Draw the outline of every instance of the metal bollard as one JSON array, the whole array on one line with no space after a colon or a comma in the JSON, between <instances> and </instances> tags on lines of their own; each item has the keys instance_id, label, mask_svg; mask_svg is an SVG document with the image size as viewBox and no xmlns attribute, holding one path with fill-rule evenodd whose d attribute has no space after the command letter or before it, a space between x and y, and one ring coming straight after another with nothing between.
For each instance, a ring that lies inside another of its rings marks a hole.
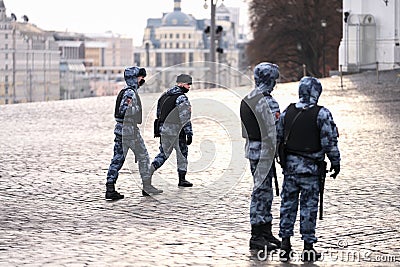
<instances>
[{"instance_id":1,"label":"metal bollard","mask_svg":"<svg viewBox=\"0 0 400 267\"><path fill-rule=\"evenodd\" d=\"M379 83L379 62L376 62L376 69L377 83Z\"/></svg>"},{"instance_id":2,"label":"metal bollard","mask_svg":"<svg viewBox=\"0 0 400 267\"><path fill-rule=\"evenodd\" d=\"M342 90L343 88L343 78L342 65L340 65L339 70L340 74L341 88Z\"/></svg>"}]
</instances>

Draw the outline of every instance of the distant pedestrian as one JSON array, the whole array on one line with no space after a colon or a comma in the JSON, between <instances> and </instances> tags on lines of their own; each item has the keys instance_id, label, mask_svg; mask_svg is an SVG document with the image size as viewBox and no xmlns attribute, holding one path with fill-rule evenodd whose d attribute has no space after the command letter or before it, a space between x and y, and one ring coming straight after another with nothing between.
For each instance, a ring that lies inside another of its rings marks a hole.
<instances>
[{"instance_id":1,"label":"distant pedestrian","mask_svg":"<svg viewBox=\"0 0 400 267\"><path fill-rule=\"evenodd\" d=\"M168 90L159 97L157 108L157 122L155 126L156 135L160 138L159 154L154 159L149 170L151 175L164 164L174 150L176 151L177 163L177 170L179 179L178 186L183 187L191 187L194 185L186 180L188 160L188 147L192 142L193 131L191 121L191 105L186 95L189 91L192 83L192 77L187 74L181 74L177 76L176 85Z\"/></svg>"},{"instance_id":2,"label":"distant pedestrian","mask_svg":"<svg viewBox=\"0 0 400 267\"><path fill-rule=\"evenodd\" d=\"M253 177L254 185L253 191L251 196L250 211L251 237L249 243L250 249L257 249L261 250L266 248L270 251L279 248L281 242L272 235L272 218L271 209L273 198L272 179L276 173L274 164L276 141L276 132L275 125L278 120L280 113L279 105L271 94L280 75L278 66L274 64L266 62L261 62L254 69L254 78L256 87L244 98L241 104L240 112L242 123L242 135L246 138L245 151L245 157L250 161L250 169Z\"/></svg>"},{"instance_id":3,"label":"distant pedestrian","mask_svg":"<svg viewBox=\"0 0 400 267\"><path fill-rule=\"evenodd\" d=\"M135 156L135 162L138 162L139 171L143 185L142 195L163 193L163 191L157 189L151 185L151 179L149 171L149 166L150 162L148 153L144 142L141 136L140 131L137 125L142 123L142 107L140 98L138 92L139 87L145 82L146 72L145 68L133 67L127 67L124 72L124 76L127 86L119 92L116 102L114 115L116 122L114 130L115 137L114 142L114 155L108 170L107 177L105 199L117 200L125 197L115 190L115 184L117 180L119 172L124 163L128 150L131 149Z\"/></svg>"},{"instance_id":4,"label":"distant pedestrian","mask_svg":"<svg viewBox=\"0 0 400 267\"><path fill-rule=\"evenodd\" d=\"M304 242L302 257L303 261L314 261L320 258L321 254L316 252L312 245L317 241L315 233L320 187L321 174L325 174L326 166L323 165L326 154L330 160L331 168L334 172L331 177L336 178L340 170L340 155L337 143L338 131L330 111L324 107L317 105L318 100L322 91L322 85L318 79L311 77L303 77L299 84L299 102L290 104L281 115L277 127L277 134L278 142L284 145L285 155L281 156L281 163L284 176L283 187L281 195L280 220L280 229L279 236L283 238L280 255L282 261L290 261L291 249L290 237L294 235L293 231L300 197L300 233Z\"/></svg>"}]
</instances>

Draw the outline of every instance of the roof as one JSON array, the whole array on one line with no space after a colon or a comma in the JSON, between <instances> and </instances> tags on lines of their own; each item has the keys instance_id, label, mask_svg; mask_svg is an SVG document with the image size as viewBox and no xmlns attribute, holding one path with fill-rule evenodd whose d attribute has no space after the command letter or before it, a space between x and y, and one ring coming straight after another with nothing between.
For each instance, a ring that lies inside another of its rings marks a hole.
<instances>
[{"instance_id":1,"label":"roof","mask_svg":"<svg viewBox=\"0 0 400 267\"><path fill-rule=\"evenodd\" d=\"M217 6L216 12L221 13L226 13L230 14L230 12L228 8L222 3L221 4L218 8Z\"/></svg>"},{"instance_id":2,"label":"roof","mask_svg":"<svg viewBox=\"0 0 400 267\"><path fill-rule=\"evenodd\" d=\"M108 46L109 45L105 42L97 41L86 41L85 43L85 47L88 48L107 48Z\"/></svg>"},{"instance_id":3,"label":"roof","mask_svg":"<svg viewBox=\"0 0 400 267\"><path fill-rule=\"evenodd\" d=\"M161 19L159 18L150 18L148 19L147 20L147 27L160 27L161 25Z\"/></svg>"},{"instance_id":4,"label":"roof","mask_svg":"<svg viewBox=\"0 0 400 267\"><path fill-rule=\"evenodd\" d=\"M181 26L179 27L186 26L195 26L195 20L190 16L180 11L173 11L173 12L165 14L162 19L162 26Z\"/></svg>"},{"instance_id":5,"label":"roof","mask_svg":"<svg viewBox=\"0 0 400 267\"><path fill-rule=\"evenodd\" d=\"M21 32L27 34L45 34L45 31L44 31L36 26L36 25L29 23L23 22L25 23L18 22L17 25L17 29Z\"/></svg>"},{"instance_id":6,"label":"roof","mask_svg":"<svg viewBox=\"0 0 400 267\"><path fill-rule=\"evenodd\" d=\"M57 41L57 44L62 47L80 47L82 45L82 41L75 41L63 40L61 41Z\"/></svg>"}]
</instances>

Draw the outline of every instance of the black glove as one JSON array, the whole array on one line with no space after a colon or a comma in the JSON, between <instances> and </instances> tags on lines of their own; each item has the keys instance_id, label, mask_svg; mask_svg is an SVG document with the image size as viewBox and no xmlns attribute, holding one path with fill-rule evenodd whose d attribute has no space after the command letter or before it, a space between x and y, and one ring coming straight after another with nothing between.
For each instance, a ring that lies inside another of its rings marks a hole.
<instances>
[{"instance_id":1,"label":"black glove","mask_svg":"<svg viewBox=\"0 0 400 267\"><path fill-rule=\"evenodd\" d=\"M187 135L186 138L186 144L189 145L192 143L192 136L191 135Z\"/></svg>"},{"instance_id":2,"label":"black glove","mask_svg":"<svg viewBox=\"0 0 400 267\"><path fill-rule=\"evenodd\" d=\"M145 79L143 79L139 81L139 87L143 85L145 83Z\"/></svg>"},{"instance_id":3,"label":"black glove","mask_svg":"<svg viewBox=\"0 0 400 267\"><path fill-rule=\"evenodd\" d=\"M334 179L336 178L340 171L340 166L339 164L337 165L331 165L330 172L333 170L335 172L329 176L332 177Z\"/></svg>"}]
</instances>

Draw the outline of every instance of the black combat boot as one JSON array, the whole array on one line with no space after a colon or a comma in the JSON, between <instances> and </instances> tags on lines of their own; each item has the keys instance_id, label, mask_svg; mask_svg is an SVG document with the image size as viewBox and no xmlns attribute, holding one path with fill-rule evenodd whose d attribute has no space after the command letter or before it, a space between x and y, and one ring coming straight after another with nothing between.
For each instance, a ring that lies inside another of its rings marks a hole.
<instances>
[{"instance_id":1,"label":"black combat boot","mask_svg":"<svg viewBox=\"0 0 400 267\"><path fill-rule=\"evenodd\" d=\"M313 262L318 260L322 257L321 253L319 253L313 248L313 244L312 243L308 243L304 241L304 248L302 254L302 261L307 262Z\"/></svg>"},{"instance_id":2,"label":"black combat boot","mask_svg":"<svg viewBox=\"0 0 400 267\"><path fill-rule=\"evenodd\" d=\"M186 171L179 171L178 173L179 177L179 181L178 186L183 187L191 187L194 185L185 179L186 173Z\"/></svg>"},{"instance_id":3,"label":"black combat boot","mask_svg":"<svg viewBox=\"0 0 400 267\"><path fill-rule=\"evenodd\" d=\"M272 224L273 223L269 222L265 224L263 224L263 234L265 239L271 243L275 244L279 249L281 247L281 243L280 240L279 240L273 236L272 231Z\"/></svg>"},{"instance_id":4,"label":"black combat boot","mask_svg":"<svg viewBox=\"0 0 400 267\"><path fill-rule=\"evenodd\" d=\"M249 243L250 249L254 249L263 250L267 247L267 251L271 251L279 248L278 247L277 245L267 240L264 236L264 224L259 224L261 225L251 225L251 237Z\"/></svg>"},{"instance_id":5,"label":"black combat boot","mask_svg":"<svg viewBox=\"0 0 400 267\"><path fill-rule=\"evenodd\" d=\"M123 199L124 197L125 196L119 193L115 190L115 184L113 183L106 183L106 192L105 197L106 199L115 200Z\"/></svg>"},{"instance_id":6,"label":"black combat boot","mask_svg":"<svg viewBox=\"0 0 400 267\"><path fill-rule=\"evenodd\" d=\"M282 241L279 255L280 259L281 260L279 261L286 262L290 261L291 253L292 249L290 239L290 237L286 237L281 239L283 240Z\"/></svg>"},{"instance_id":7,"label":"black combat boot","mask_svg":"<svg viewBox=\"0 0 400 267\"><path fill-rule=\"evenodd\" d=\"M144 180L143 183L142 195L145 196L149 196L150 194L154 195L159 194L163 192L163 190L158 189L151 185L151 179L146 179L148 180Z\"/></svg>"}]
</instances>

